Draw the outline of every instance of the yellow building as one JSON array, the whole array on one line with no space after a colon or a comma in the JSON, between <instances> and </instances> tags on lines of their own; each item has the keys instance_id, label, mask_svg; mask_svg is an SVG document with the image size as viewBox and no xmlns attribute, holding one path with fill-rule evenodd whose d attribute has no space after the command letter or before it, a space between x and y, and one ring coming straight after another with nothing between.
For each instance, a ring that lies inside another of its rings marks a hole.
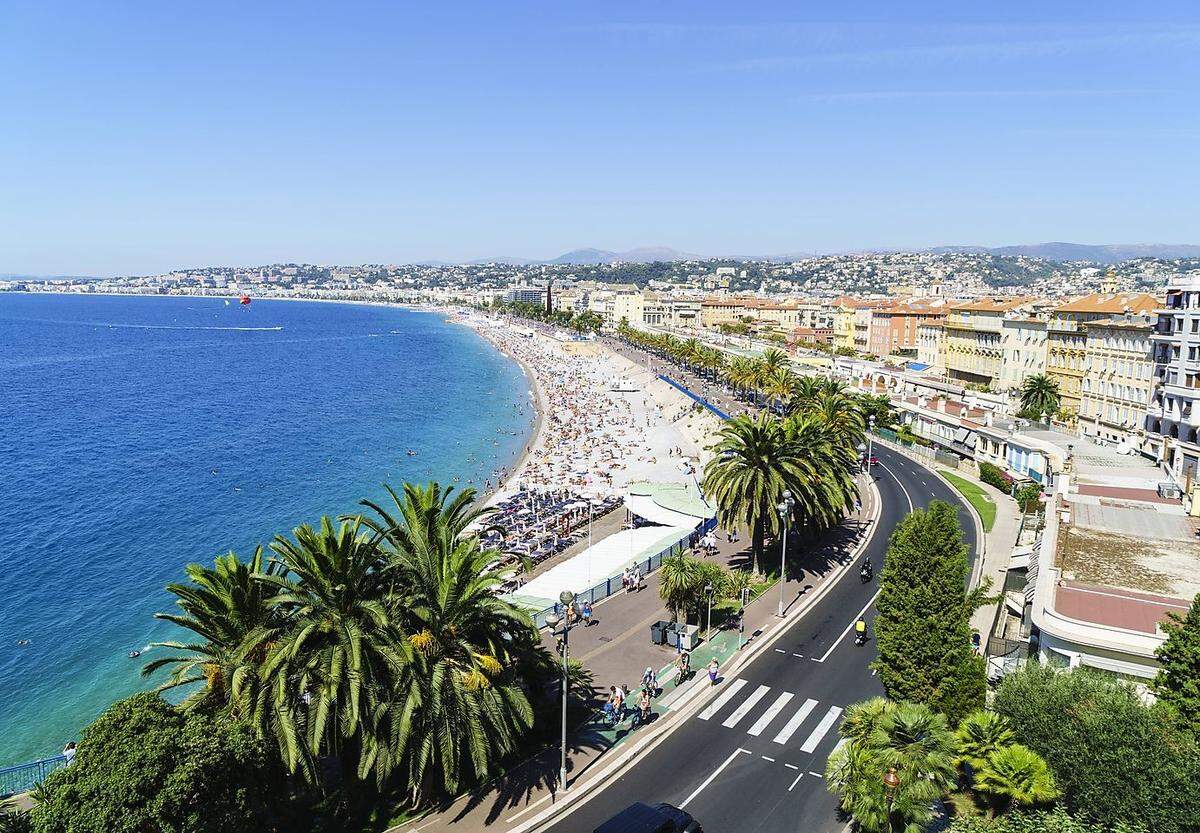
<instances>
[{"instance_id":1,"label":"yellow building","mask_svg":"<svg viewBox=\"0 0 1200 833\"><path fill-rule=\"evenodd\" d=\"M1054 309L1051 313L1047 329L1046 356L1046 374L1058 382L1061 412L1077 415L1081 413L1083 380L1089 371L1088 342L1085 323L1129 314L1142 315L1153 313L1163 303L1150 294L1120 293L1114 294L1094 293L1073 300Z\"/></svg>"},{"instance_id":2,"label":"yellow building","mask_svg":"<svg viewBox=\"0 0 1200 833\"><path fill-rule=\"evenodd\" d=\"M1080 423L1086 435L1115 443L1125 443L1134 449L1142 448L1143 423L1153 390L1153 361L1150 337L1157 317L1131 314L1126 316L1094 320L1085 324L1088 370L1082 381Z\"/></svg>"},{"instance_id":3,"label":"yellow building","mask_svg":"<svg viewBox=\"0 0 1200 833\"><path fill-rule=\"evenodd\" d=\"M1003 362L1003 323L1006 317L1031 304L1032 298L1014 298L992 299L986 298L969 303L951 306L944 325L945 339L945 364L949 379L989 387L995 387L1002 374Z\"/></svg>"}]
</instances>

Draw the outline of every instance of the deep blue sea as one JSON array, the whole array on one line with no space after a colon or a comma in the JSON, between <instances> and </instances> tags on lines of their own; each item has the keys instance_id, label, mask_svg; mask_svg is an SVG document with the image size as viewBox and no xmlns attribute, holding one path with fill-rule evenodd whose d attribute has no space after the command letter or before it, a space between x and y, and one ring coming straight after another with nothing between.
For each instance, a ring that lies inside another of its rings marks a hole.
<instances>
[{"instance_id":1,"label":"deep blue sea","mask_svg":"<svg viewBox=\"0 0 1200 833\"><path fill-rule=\"evenodd\" d=\"M183 578L182 567L232 549L242 554L297 525L356 510L358 498L383 496L381 484L434 479L481 485L499 467L511 468L533 428L528 383L520 369L473 332L433 314L391 308L323 303L255 301L247 308L210 298L0 294L0 766L55 754L110 702L148 685L138 672L152 651L132 660L127 653L178 634L151 614L174 608L164 584Z\"/></svg>"}]
</instances>

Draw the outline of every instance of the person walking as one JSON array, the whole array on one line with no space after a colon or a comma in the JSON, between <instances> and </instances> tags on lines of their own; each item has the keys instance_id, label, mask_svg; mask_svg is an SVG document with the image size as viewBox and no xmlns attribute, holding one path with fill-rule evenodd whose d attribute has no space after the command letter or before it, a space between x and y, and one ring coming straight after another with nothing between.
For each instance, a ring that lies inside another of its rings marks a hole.
<instances>
[{"instance_id":1,"label":"person walking","mask_svg":"<svg viewBox=\"0 0 1200 833\"><path fill-rule=\"evenodd\" d=\"M718 660L714 657L707 665L707 670L710 681L710 685L715 686L718 680L719 664Z\"/></svg>"},{"instance_id":2,"label":"person walking","mask_svg":"<svg viewBox=\"0 0 1200 833\"><path fill-rule=\"evenodd\" d=\"M644 587L644 577L640 569L636 567L635 572L636 584L637 592L641 592Z\"/></svg>"},{"instance_id":3,"label":"person walking","mask_svg":"<svg viewBox=\"0 0 1200 833\"><path fill-rule=\"evenodd\" d=\"M590 601L584 601L582 605L582 616L585 628L590 626L592 623L593 610Z\"/></svg>"}]
</instances>

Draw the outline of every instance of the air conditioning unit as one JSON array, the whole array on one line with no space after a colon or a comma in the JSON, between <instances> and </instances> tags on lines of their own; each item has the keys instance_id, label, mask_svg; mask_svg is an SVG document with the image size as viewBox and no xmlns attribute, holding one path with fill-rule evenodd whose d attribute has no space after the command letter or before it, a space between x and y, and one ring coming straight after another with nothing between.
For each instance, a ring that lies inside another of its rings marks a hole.
<instances>
[{"instance_id":1,"label":"air conditioning unit","mask_svg":"<svg viewBox=\"0 0 1200 833\"><path fill-rule=\"evenodd\" d=\"M1167 499L1180 499L1182 496L1182 491L1180 487L1173 483L1169 482L1163 482L1158 484L1157 491L1159 497Z\"/></svg>"}]
</instances>

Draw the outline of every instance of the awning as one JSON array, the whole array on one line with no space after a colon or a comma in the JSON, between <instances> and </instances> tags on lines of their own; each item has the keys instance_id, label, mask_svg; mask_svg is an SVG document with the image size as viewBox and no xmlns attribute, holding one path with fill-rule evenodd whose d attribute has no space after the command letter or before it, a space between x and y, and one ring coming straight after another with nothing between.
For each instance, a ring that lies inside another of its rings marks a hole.
<instances>
[{"instance_id":1,"label":"awning","mask_svg":"<svg viewBox=\"0 0 1200 833\"><path fill-rule=\"evenodd\" d=\"M702 519L683 513L662 507L649 496L629 494L625 499L625 508L635 515L655 524L692 529L699 525Z\"/></svg>"}]
</instances>

